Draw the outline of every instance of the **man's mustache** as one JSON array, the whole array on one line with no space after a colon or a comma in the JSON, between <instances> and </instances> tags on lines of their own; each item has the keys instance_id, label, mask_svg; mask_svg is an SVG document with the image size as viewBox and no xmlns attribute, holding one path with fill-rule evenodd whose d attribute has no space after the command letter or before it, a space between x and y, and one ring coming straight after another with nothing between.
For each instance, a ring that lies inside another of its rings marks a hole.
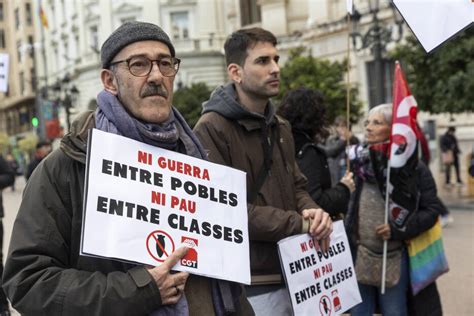
<instances>
[{"instance_id":1,"label":"man's mustache","mask_svg":"<svg viewBox=\"0 0 474 316\"><path fill-rule=\"evenodd\" d=\"M142 91L140 96L144 98L144 97L153 96L161 96L165 98L169 97L168 96L168 93L165 88L161 85L147 85L143 91Z\"/></svg>"}]
</instances>

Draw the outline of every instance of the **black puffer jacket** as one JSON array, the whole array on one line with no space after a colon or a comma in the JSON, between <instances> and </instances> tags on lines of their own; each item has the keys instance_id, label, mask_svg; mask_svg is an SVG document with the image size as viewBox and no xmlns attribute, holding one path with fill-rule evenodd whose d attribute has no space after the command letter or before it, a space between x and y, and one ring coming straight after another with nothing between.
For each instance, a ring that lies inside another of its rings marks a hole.
<instances>
[{"instance_id":1,"label":"black puffer jacket","mask_svg":"<svg viewBox=\"0 0 474 316\"><path fill-rule=\"evenodd\" d=\"M350 191L344 184L340 183L332 188L330 171L324 150L316 145L306 134L293 130L293 135L295 142L295 146L297 162L299 167L308 180L308 184L307 189L313 199L318 205L332 216L342 213L346 213L350 197Z\"/></svg>"}]
</instances>

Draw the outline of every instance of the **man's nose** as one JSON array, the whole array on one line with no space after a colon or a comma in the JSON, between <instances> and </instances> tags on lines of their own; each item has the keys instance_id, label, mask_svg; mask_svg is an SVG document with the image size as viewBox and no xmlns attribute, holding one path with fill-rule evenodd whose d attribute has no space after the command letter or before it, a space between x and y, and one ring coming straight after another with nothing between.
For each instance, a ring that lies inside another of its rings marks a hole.
<instances>
[{"instance_id":1,"label":"man's nose","mask_svg":"<svg viewBox=\"0 0 474 316\"><path fill-rule=\"evenodd\" d=\"M159 68L157 61L153 61L151 70L147 78L147 82L160 83L162 82L164 76L162 74Z\"/></svg>"},{"instance_id":2,"label":"man's nose","mask_svg":"<svg viewBox=\"0 0 474 316\"><path fill-rule=\"evenodd\" d=\"M273 60L271 63L271 74L276 74L280 73L280 67L277 62Z\"/></svg>"}]
</instances>

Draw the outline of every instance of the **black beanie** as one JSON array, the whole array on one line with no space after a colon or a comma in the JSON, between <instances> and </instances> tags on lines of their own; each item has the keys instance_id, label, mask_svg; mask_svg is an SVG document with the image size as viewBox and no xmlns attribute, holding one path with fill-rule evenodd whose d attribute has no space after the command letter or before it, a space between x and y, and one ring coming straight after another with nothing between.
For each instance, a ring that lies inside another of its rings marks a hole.
<instances>
[{"instance_id":1,"label":"black beanie","mask_svg":"<svg viewBox=\"0 0 474 316\"><path fill-rule=\"evenodd\" d=\"M153 40L162 42L168 46L172 57L175 57L175 50L167 34L158 26L154 24L145 22L133 21L131 22L127 22L123 24L112 33L103 44L101 50L101 58L102 68L109 68L111 62L116 55L127 45L140 41Z\"/></svg>"}]
</instances>

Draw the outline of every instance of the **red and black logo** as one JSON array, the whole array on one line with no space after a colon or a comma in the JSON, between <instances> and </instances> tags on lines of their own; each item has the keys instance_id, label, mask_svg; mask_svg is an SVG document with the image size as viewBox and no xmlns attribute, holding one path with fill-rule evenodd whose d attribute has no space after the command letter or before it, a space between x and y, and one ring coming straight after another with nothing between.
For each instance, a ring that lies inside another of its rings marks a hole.
<instances>
[{"instance_id":1,"label":"red and black logo","mask_svg":"<svg viewBox=\"0 0 474 316\"><path fill-rule=\"evenodd\" d=\"M181 260L181 265L184 266L188 267L195 268L197 269L198 265L198 255L197 251L198 241L199 240L188 237L182 236L181 238L181 242L187 244L190 248L187 253Z\"/></svg>"}]
</instances>

